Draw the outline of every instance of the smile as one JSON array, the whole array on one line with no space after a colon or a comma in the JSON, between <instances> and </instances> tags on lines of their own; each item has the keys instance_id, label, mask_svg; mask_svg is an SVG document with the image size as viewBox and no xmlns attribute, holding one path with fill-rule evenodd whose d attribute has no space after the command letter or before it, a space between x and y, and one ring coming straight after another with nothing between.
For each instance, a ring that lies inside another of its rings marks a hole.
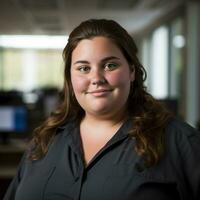
<instances>
[{"instance_id":1,"label":"smile","mask_svg":"<svg viewBox=\"0 0 200 200\"><path fill-rule=\"evenodd\" d=\"M104 96L113 91L112 89L99 89L97 90L86 92L86 94L92 94L92 95L97 97Z\"/></svg>"}]
</instances>

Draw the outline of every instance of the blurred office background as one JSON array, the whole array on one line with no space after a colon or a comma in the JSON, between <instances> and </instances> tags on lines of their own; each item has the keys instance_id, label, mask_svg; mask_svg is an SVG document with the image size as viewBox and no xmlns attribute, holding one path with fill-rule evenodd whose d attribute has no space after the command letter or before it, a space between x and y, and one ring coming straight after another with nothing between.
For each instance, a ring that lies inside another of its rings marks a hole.
<instances>
[{"instance_id":1,"label":"blurred office background","mask_svg":"<svg viewBox=\"0 0 200 200\"><path fill-rule=\"evenodd\" d=\"M104 18L113 19L120 23L134 37L139 49L139 56L142 63L146 69L148 74L146 84L150 93L156 98L163 102L178 116L193 126L199 129L200 113L200 21L200 0L194 0L82 0L1 0L0 3L0 200L16 171L16 167L26 147L26 145L31 136L33 129L41 123L57 105L59 101L59 92L62 87L63 75L63 68L62 51L67 42L69 32L82 21L91 18Z\"/></svg>"}]
</instances>

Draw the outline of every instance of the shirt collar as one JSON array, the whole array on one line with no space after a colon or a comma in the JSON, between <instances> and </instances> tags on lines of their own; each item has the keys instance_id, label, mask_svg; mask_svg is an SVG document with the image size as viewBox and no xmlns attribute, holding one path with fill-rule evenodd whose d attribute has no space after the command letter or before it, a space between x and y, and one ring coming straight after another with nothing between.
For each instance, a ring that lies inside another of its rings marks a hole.
<instances>
[{"instance_id":1,"label":"shirt collar","mask_svg":"<svg viewBox=\"0 0 200 200\"><path fill-rule=\"evenodd\" d=\"M76 148L80 148L81 142L79 124L80 123L76 120L69 120L69 122L63 125L58 127L58 132L62 132L64 137L68 137L67 138L70 144ZM108 143L108 145L110 145L116 142L125 138L129 135L129 131L132 126L132 120L129 119L125 121L116 133L111 139Z\"/></svg>"}]
</instances>

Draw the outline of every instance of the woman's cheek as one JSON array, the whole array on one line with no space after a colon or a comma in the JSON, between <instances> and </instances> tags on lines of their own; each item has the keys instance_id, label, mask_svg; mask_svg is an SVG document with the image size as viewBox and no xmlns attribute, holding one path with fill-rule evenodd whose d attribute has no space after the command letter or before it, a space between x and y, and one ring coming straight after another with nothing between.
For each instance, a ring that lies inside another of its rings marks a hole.
<instances>
[{"instance_id":1,"label":"woman's cheek","mask_svg":"<svg viewBox=\"0 0 200 200\"><path fill-rule=\"evenodd\" d=\"M114 73L110 75L107 77L107 81L108 80L110 85L115 86L121 85L122 84L126 82L127 84L127 77L126 77L121 73Z\"/></svg>"},{"instance_id":2,"label":"woman's cheek","mask_svg":"<svg viewBox=\"0 0 200 200\"><path fill-rule=\"evenodd\" d=\"M78 93L76 92L80 93L84 91L87 91L87 84L88 86L87 81L88 83L87 79L86 79L82 77L75 77L73 78L72 76L72 85L75 93Z\"/></svg>"}]
</instances>

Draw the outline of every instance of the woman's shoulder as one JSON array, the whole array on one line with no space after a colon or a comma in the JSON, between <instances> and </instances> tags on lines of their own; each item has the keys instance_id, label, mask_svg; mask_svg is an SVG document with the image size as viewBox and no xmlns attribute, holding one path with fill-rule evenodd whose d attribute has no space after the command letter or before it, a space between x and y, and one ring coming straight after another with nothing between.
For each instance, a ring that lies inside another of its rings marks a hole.
<instances>
[{"instance_id":1,"label":"woman's shoulder","mask_svg":"<svg viewBox=\"0 0 200 200\"><path fill-rule=\"evenodd\" d=\"M178 137L186 137L188 138L193 136L200 137L200 132L192 126L184 121L181 120L177 118L172 118L174 119L171 119L167 125L166 129L166 133L170 135L172 135Z\"/></svg>"},{"instance_id":2,"label":"woman's shoulder","mask_svg":"<svg viewBox=\"0 0 200 200\"><path fill-rule=\"evenodd\" d=\"M173 175L178 180L178 184L182 190L183 194L187 194L188 188L190 188L188 193L191 197L191 199L199 199L200 177L200 139L200 132L190 125L189 124L178 119L173 119L168 125L166 129L166 157L164 164L167 168Z\"/></svg>"},{"instance_id":3,"label":"woman's shoulder","mask_svg":"<svg viewBox=\"0 0 200 200\"><path fill-rule=\"evenodd\" d=\"M190 154L192 154L200 151L200 132L196 129L187 123L177 118L173 118L168 124L166 128L166 142L168 150L174 153L182 154L184 158L190 151Z\"/></svg>"}]
</instances>

